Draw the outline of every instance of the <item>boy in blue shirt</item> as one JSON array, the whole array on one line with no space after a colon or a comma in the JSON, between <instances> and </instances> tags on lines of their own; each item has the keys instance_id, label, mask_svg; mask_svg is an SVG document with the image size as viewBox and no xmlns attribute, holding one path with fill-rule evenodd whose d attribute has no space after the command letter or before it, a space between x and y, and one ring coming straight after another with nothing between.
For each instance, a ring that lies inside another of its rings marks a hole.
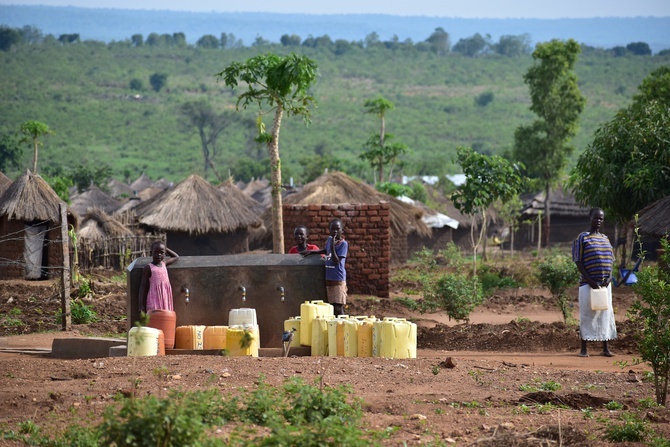
<instances>
[{"instance_id":1,"label":"boy in blue shirt","mask_svg":"<svg viewBox=\"0 0 670 447\"><path fill-rule=\"evenodd\" d=\"M342 221L336 218L329 223L329 230L331 235L326 241L324 249L318 250L307 250L303 252L303 256L307 256L313 254L325 254L325 277L327 296L328 301L333 307L335 316L342 315L347 296L346 275L345 262L348 255L348 242L344 240L343 233L344 228Z\"/></svg>"}]
</instances>

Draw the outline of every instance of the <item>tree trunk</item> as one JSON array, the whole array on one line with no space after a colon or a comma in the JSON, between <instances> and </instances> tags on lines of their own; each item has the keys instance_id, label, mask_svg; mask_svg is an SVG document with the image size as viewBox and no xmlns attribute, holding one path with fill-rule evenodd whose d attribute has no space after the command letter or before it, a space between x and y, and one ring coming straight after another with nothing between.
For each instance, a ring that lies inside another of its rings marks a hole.
<instances>
[{"instance_id":1,"label":"tree trunk","mask_svg":"<svg viewBox=\"0 0 670 447\"><path fill-rule=\"evenodd\" d=\"M278 254L284 254L283 216L281 190L282 190L281 167L278 144L280 127L283 113L283 109L280 103L276 109L270 142L268 144L269 155L271 167L272 222L273 228L273 253Z\"/></svg>"},{"instance_id":2,"label":"tree trunk","mask_svg":"<svg viewBox=\"0 0 670 447\"><path fill-rule=\"evenodd\" d=\"M33 170L33 174L37 174L37 170L38 152L38 143L35 139L34 144L34 151Z\"/></svg>"},{"instance_id":3,"label":"tree trunk","mask_svg":"<svg viewBox=\"0 0 670 447\"><path fill-rule=\"evenodd\" d=\"M549 246L550 236L551 217L550 204L550 197L551 189L549 184L547 182L545 192L545 217L543 223L544 228L542 240L542 244L545 248Z\"/></svg>"}]
</instances>

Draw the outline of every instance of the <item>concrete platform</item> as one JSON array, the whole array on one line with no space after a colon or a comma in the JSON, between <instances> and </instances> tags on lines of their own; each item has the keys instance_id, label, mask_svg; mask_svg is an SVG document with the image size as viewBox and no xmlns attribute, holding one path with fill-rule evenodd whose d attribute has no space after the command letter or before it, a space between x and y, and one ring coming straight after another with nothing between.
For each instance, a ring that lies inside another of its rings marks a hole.
<instances>
[{"instance_id":1,"label":"concrete platform","mask_svg":"<svg viewBox=\"0 0 670 447\"><path fill-rule=\"evenodd\" d=\"M79 359L100 358L109 357L110 348L126 344L126 339L100 338L64 338L62 339L54 339L52 343L51 356L56 358L73 359Z\"/></svg>"}]
</instances>

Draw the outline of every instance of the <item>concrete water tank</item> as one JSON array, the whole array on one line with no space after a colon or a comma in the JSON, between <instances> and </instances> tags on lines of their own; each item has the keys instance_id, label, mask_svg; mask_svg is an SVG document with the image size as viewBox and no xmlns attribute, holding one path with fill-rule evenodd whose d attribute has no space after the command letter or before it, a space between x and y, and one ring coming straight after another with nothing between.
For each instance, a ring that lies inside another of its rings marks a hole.
<instances>
[{"instance_id":1,"label":"concrete water tank","mask_svg":"<svg viewBox=\"0 0 670 447\"><path fill-rule=\"evenodd\" d=\"M242 254L217 256L183 256L168 268L178 326L193 325L215 326L228 325L229 314L232 309L255 308L260 332L261 348L281 348L285 320L300 314L300 304L309 300L326 300L324 260L319 256L303 257L299 255L259 254ZM139 317L139 290L144 266L151 262L151 257L143 257L136 260L129 268L127 279L127 305L128 329L134 326Z\"/></svg>"}]
</instances>

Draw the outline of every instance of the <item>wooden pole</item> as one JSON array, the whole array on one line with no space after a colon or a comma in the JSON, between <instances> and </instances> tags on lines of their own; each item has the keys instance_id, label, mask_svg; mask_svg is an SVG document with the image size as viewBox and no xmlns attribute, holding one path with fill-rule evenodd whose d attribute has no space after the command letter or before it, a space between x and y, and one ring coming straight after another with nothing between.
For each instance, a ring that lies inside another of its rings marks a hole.
<instances>
[{"instance_id":1,"label":"wooden pole","mask_svg":"<svg viewBox=\"0 0 670 447\"><path fill-rule=\"evenodd\" d=\"M61 300L62 330L65 331L69 331L72 329L71 324L70 297L70 270L69 247L69 241L67 217L67 209L65 203L59 203L60 215L62 256L63 262L61 273Z\"/></svg>"}]
</instances>

